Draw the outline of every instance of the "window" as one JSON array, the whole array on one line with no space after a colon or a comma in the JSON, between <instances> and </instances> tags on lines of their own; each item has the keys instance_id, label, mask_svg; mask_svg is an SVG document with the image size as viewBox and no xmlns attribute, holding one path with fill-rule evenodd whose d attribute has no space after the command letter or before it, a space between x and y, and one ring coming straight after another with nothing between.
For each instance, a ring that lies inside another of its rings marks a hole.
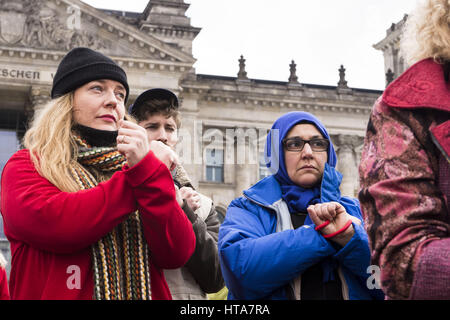
<instances>
[{"instance_id":1,"label":"window","mask_svg":"<svg viewBox=\"0 0 450 320\"><path fill-rule=\"evenodd\" d=\"M206 181L217 182L224 182L224 165L223 167L224 159L224 154L222 149L218 149L214 148L215 149L206 149Z\"/></svg>"},{"instance_id":2,"label":"window","mask_svg":"<svg viewBox=\"0 0 450 320\"><path fill-rule=\"evenodd\" d=\"M6 163L13 154L20 148L19 141L18 139L15 131L5 130L0 130L0 173L2 172L4 167Z\"/></svg>"},{"instance_id":3,"label":"window","mask_svg":"<svg viewBox=\"0 0 450 320\"><path fill-rule=\"evenodd\" d=\"M262 179L266 177L271 175L270 171L269 170L266 166L265 160L264 157L264 152L260 152L259 155L259 179Z\"/></svg>"}]
</instances>

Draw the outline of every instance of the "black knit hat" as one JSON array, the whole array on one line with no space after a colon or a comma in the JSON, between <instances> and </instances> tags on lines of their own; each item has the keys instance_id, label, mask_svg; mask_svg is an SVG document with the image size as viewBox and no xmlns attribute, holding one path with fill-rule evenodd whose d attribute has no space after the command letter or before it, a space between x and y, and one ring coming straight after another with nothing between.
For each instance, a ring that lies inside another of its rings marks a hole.
<instances>
[{"instance_id":1,"label":"black knit hat","mask_svg":"<svg viewBox=\"0 0 450 320\"><path fill-rule=\"evenodd\" d=\"M167 100L174 108L178 108L179 104L177 96L171 91L166 89L160 88L150 89L145 91L138 96L133 104L129 108L129 112L131 115L135 115L140 107L147 101L153 99Z\"/></svg>"},{"instance_id":2,"label":"black knit hat","mask_svg":"<svg viewBox=\"0 0 450 320\"><path fill-rule=\"evenodd\" d=\"M74 90L91 81L103 79L114 80L120 82L126 89L125 103L127 101L129 93L129 88L125 71L111 59L99 52L83 47L79 47L73 49L66 54L59 65L53 80L53 85L51 93L51 98L56 98L61 96Z\"/></svg>"}]
</instances>

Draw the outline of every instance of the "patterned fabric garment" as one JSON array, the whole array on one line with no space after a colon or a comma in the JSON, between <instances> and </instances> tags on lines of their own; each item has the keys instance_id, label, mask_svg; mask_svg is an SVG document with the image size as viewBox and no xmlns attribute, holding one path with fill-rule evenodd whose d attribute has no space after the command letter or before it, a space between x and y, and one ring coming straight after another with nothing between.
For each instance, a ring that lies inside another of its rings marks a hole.
<instances>
[{"instance_id":1,"label":"patterned fabric garment","mask_svg":"<svg viewBox=\"0 0 450 320\"><path fill-rule=\"evenodd\" d=\"M94 299L107 300L151 300L149 262L149 250L144 236L139 213L136 211L109 233L92 246L92 262L94 273ZM75 136L75 140L79 146L78 161L82 166L70 168L81 189L88 189L97 185L99 180L105 180L114 172L121 169L125 163L125 159L114 147L91 147L79 137ZM97 180L92 173L97 173Z\"/></svg>"},{"instance_id":2,"label":"patterned fabric garment","mask_svg":"<svg viewBox=\"0 0 450 320\"><path fill-rule=\"evenodd\" d=\"M384 292L392 299L405 299L409 298L418 260L426 244L433 240L447 238L450 232L450 220L445 198L439 186L440 165L439 160L443 158L432 140L430 130L448 119L448 112L430 109L417 109L412 112L406 109L396 109L385 104L380 97L375 104L369 123L360 166L361 190L359 194L372 253L372 264L381 266L381 285Z\"/></svg>"}]
</instances>

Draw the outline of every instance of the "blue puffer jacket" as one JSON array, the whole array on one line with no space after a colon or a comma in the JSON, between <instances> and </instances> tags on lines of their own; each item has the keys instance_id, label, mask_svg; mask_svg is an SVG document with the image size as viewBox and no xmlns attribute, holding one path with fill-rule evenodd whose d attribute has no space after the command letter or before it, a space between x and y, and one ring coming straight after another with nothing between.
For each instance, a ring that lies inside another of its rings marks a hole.
<instances>
[{"instance_id":1,"label":"blue puffer jacket","mask_svg":"<svg viewBox=\"0 0 450 320\"><path fill-rule=\"evenodd\" d=\"M324 280L331 276L333 268L337 268L341 280L344 299L384 299L381 289L368 289L367 283L370 275L366 270L370 264L370 254L367 236L363 226L353 223L354 236L343 248L325 239L319 232L314 230L315 226L308 215L303 226L299 228L277 232L277 225L283 212L288 209L281 197L280 185L272 175L259 182L249 189L244 191L244 196L231 201L224 221L220 228L218 244L222 271L229 293L228 299L286 299L286 287L291 281L313 265L320 263L324 272ZM345 207L348 213L362 220L359 203L356 199L340 196L339 187L343 176L337 171L326 163L321 186L321 202L337 201Z\"/></svg>"}]
</instances>

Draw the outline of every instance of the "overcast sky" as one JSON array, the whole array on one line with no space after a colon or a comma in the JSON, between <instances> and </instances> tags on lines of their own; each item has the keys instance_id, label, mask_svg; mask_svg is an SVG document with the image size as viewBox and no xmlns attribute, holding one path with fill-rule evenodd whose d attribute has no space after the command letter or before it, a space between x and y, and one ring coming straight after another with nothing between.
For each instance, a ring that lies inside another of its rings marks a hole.
<instances>
[{"instance_id":1,"label":"overcast sky","mask_svg":"<svg viewBox=\"0 0 450 320\"><path fill-rule=\"evenodd\" d=\"M238 60L241 54L246 58L246 69L248 78L281 81L287 81L289 74L289 65L292 59L297 65L297 74L300 82L325 85L337 85L339 78L338 70L341 64L346 68L346 78L349 86L354 88L383 89L385 84L383 53L371 47L384 38L390 25L399 21L418 4L420 0L226 0L184 0L191 5L187 12L193 26L202 28L193 45L193 55L197 61L194 66L197 73L224 76L236 76L238 71ZM142 12L149 0L82 0L93 7L127 11Z\"/></svg>"}]
</instances>

